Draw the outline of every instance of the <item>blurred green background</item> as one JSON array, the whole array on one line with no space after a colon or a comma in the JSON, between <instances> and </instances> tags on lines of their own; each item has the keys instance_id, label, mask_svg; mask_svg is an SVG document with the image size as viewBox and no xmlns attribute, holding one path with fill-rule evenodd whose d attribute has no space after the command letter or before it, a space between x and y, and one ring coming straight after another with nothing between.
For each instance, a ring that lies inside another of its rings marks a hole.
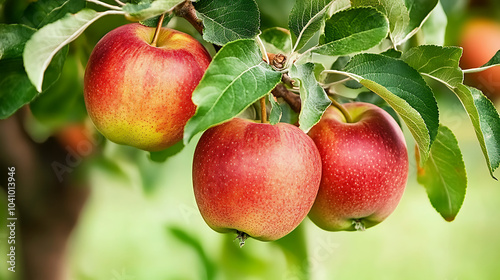
<instances>
[{"instance_id":1,"label":"blurred green background","mask_svg":"<svg viewBox=\"0 0 500 280\"><path fill-rule=\"evenodd\" d=\"M417 184L412 138L405 127L411 166L406 191L397 209L386 221L364 232L327 232L319 229L308 218L290 235L276 242L262 242L250 239L241 250L233 239L236 235L224 235L214 232L206 225L198 211L192 190L191 173L192 156L198 139L195 139L178 154L161 163L151 162L148 153L97 138L99 151L76 166L77 171L66 176L77 174L89 181L90 194L68 243L65 274L67 279L83 280L92 279L117 280L148 279L389 279L500 279L500 184L491 178L471 124L460 104L448 91L442 90L438 95L441 122L453 130L461 146L468 175L468 190L463 206L455 221L450 223L443 220L429 202L424 188ZM81 76L86 60L95 43L108 31L127 22L122 17L104 17L95 23L72 45L61 85L54 88L52 96L59 94L65 101L39 98L31 109L36 117L25 119L25 128L33 138L42 141L70 123L88 123L81 96ZM498 1L447 1L441 1L448 18L446 44L456 44L461 24L471 16L499 17ZM262 27L284 26L293 1L261 1ZM3 12L2 22L15 21L16 11L22 10L28 1L7 1L0 1ZM181 20L169 24L200 38L193 29ZM0 279L15 279L7 269L6 261L0 263ZM0 209L6 209L6 195L0 191ZM2 252L7 252L7 243L2 241L0 247ZM7 236L7 230L3 226L0 230L0 236ZM6 220L7 211L1 210L0 219ZM81 140L93 142L93 137ZM18 176L26 176L19 169Z\"/></svg>"}]
</instances>

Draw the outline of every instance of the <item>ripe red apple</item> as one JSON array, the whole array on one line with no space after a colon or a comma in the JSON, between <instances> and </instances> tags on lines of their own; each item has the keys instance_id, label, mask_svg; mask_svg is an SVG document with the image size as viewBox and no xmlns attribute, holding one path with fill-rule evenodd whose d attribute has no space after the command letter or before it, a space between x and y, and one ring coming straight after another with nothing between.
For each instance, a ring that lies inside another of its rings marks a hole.
<instances>
[{"instance_id":1,"label":"ripe red apple","mask_svg":"<svg viewBox=\"0 0 500 280\"><path fill-rule=\"evenodd\" d=\"M322 158L322 178L318 194L309 216L313 222L321 228L331 231L350 230L361 230L378 224L391 214L399 202L406 184L409 164L406 145L402 131L396 122L387 112L372 104L358 102L343 105L352 119L351 123L346 122L344 115L335 107L328 108L319 123L314 126L308 134L314 141Z\"/></svg>"},{"instance_id":2,"label":"ripe red apple","mask_svg":"<svg viewBox=\"0 0 500 280\"><path fill-rule=\"evenodd\" d=\"M496 52L500 50L500 23L496 21L485 18L474 18L466 22L462 31L459 44L463 49L463 53L460 64L463 69L474 68L480 67L486 63L494 56ZM484 92L489 97L493 99L500 98L500 67L497 66L481 72L468 74L465 74L466 82L476 87Z\"/></svg>"},{"instance_id":3,"label":"ripe red apple","mask_svg":"<svg viewBox=\"0 0 500 280\"><path fill-rule=\"evenodd\" d=\"M191 99L193 90L198 84L211 60L210 56L204 47L196 40L187 34L167 28L162 28L156 46L150 45L156 29L135 23L121 26L105 35L96 45L91 55L86 69L84 81L84 93L87 110L96 127L105 137L114 142L131 146L150 151L157 151L167 148L182 139L183 129L187 121L194 113L196 108Z\"/></svg>"},{"instance_id":4,"label":"ripe red apple","mask_svg":"<svg viewBox=\"0 0 500 280\"><path fill-rule=\"evenodd\" d=\"M298 128L289 124L281 123L274 125L258 123L240 118L235 119L209 129L201 137L194 153L193 172L193 182L195 198L201 214L208 225L216 231L221 233L236 232L244 239L246 235L262 241L276 240L288 234L307 216L317 194L321 176L321 161L319 153L312 140Z\"/></svg>"}]
</instances>

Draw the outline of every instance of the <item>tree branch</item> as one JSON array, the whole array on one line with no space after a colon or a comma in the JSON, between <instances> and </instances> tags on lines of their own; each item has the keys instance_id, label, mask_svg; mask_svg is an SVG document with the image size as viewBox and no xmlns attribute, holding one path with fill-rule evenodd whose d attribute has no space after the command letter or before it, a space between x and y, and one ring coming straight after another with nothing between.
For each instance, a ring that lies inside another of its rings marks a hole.
<instances>
[{"instance_id":1,"label":"tree branch","mask_svg":"<svg viewBox=\"0 0 500 280\"><path fill-rule=\"evenodd\" d=\"M187 0L182 3L178 5L174 8L174 12L177 16L182 17L188 21L200 34L203 34L203 29L204 27L201 21L196 15L196 11L191 1Z\"/></svg>"},{"instance_id":2,"label":"tree branch","mask_svg":"<svg viewBox=\"0 0 500 280\"><path fill-rule=\"evenodd\" d=\"M298 113L301 109L301 101L300 96L288 90L284 84L280 83L272 90L272 94L277 98L282 98L289 104L292 109L293 110Z\"/></svg>"}]
</instances>

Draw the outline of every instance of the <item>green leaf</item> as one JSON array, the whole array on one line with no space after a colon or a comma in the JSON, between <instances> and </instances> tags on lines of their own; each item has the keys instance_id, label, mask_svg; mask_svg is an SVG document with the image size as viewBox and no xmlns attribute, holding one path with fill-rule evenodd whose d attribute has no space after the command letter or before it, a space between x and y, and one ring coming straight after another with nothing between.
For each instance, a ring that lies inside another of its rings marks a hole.
<instances>
[{"instance_id":1,"label":"green leaf","mask_svg":"<svg viewBox=\"0 0 500 280\"><path fill-rule=\"evenodd\" d=\"M53 129L57 129L65 125L70 122L83 122L88 115L85 106L83 94L83 81L82 77L83 71L83 67L78 56L72 55L67 57L61 72L60 80L37 97L34 101L30 103L30 109L35 118L45 126Z\"/></svg>"},{"instance_id":2,"label":"green leaf","mask_svg":"<svg viewBox=\"0 0 500 280\"><path fill-rule=\"evenodd\" d=\"M390 35L391 39L395 45L399 45L405 38L407 29L409 25L410 21L410 15L406 6L405 5L404 0L378 0L381 4L379 8L387 17L389 19L390 27Z\"/></svg>"},{"instance_id":3,"label":"green leaf","mask_svg":"<svg viewBox=\"0 0 500 280\"><path fill-rule=\"evenodd\" d=\"M282 114L283 114L282 108L281 108L279 103L275 100L273 95L271 94L269 94L269 99L271 106L271 110L270 114L269 119L270 124L274 125L280 122Z\"/></svg>"},{"instance_id":4,"label":"green leaf","mask_svg":"<svg viewBox=\"0 0 500 280\"><path fill-rule=\"evenodd\" d=\"M500 117L494 105L480 90L462 85L459 85L452 89L461 101L471 120L489 169L490 175L494 178L493 172L499 167L500 163Z\"/></svg>"},{"instance_id":5,"label":"green leaf","mask_svg":"<svg viewBox=\"0 0 500 280\"><path fill-rule=\"evenodd\" d=\"M401 59L420 73L425 73L452 86L455 86L463 82L463 74L458 63L462 54L462 49L458 47L445 47L430 45L424 45L412 48L411 48L402 55Z\"/></svg>"},{"instance_id":6,"label":"green leaf","mask_svg":"<svg viewBox=\"0 0 500 280\"><path fill-rule=\"evenodd\" d=\"M391 39L395 45L400 45L403 43L418 31L424 22L429 16L438 3L438 0L365 0L367 1L359 0L351 0L352 7L371 6L376 8L385 14L389 18Z\"/></svg>"},{"instance_id":7,"label":"green leaf","mask_svg":"<svg viewBox=\"0 0 500 280\"><path fill-rule=\"evenodd\" d=\"M0 24L0 60L21 57L26 43L36 30L27 26L18 24L9 24L11 25L4 24Z\"/></svg>"},{"instance_id":8,"label":"green leaf","mask_svg":"<svg viewBox=\"0 0 500 280\"><path fill-rule=\"evenodd\" d=\"M307 133L320 119L326 109L330 106L331 102L323 89L316 80L314 74L314 63L307 63L300 65L292 65L289 74L292 79L300 82L300 94L302 103L302 107L299 116L299 128Z\"/></svg>"},{"instance_id":9,"label":"green leaf","mask_svg":"<svg viewBox=\"0 0 500 280\"><path fill-rule=\"evenodd\" d=\"M436 138L432 145L428 160L422 167L418 166L417 180L420 184L424 185L431 203L446 221L453 221L458 213L461 207L465 197L467 185L467 177L464 163L461 152L456 139L451 130L445 126L440 124Z\"/></svg>"},{"instance_id":10,"label":"green leaf","mask_svg":"<svg viewBox=\"0 0 500 280\"><path fill-rule=\"evenodd\" d=\"M27 25L34 28L38 29L46 25L62 18L68 13L76 13L81 10L85 8L86 2L85 0L37 0L39 1L32 2L25 10L22 18L22 22Z\"/></svg>"},{"instance_id":11,"label":"green leaf","mask_svg":"<svg viewBox=\"0 0 500 280\"><path fill-rule=\"evenodd\" d=\"M278 27L270 28L263 31L260 37L263 42L266 49L269 52L276 54L280 53L285 54L290 54L292 49L292 41L290 31L286 29Z\"/></svg>"},{"instance_id":12,"label":"green leaf","mask_svg":"<svg viewBox=\"0 0 500 280\"><path fill-rule=\"evenodd\" d=\"M150 27L157 27L159 19L160 19L161 15L154 17L139 22L143 25ZM172 13L167 13L164 18L164 19L162 23L162 27L166 27L170 21L174 16L174 14Z\"/></svg>"},{"instance_id":13,"label":"green leaf","mask_svg":"<svg viewBox=\"0 0 500 280\"><path fill-rule=\"evenodd\" d=\"M169 11L182 2L182 0L157 0L152 2L148 1L142 1L137 4L127 3L124 7L123 5L123 10L127 13L127 17L137 21L143 21L152 17L160 15Z\"/></svg>"},{"instance_id":14,"label":"green leaf","mask_svg":"<svg viewBox=\"0 0 500 280\"><path fill-rule=\"evenodd\" d=\"M329 7L335 1L329 0L296 0L295 4L291 11L289 18L289 28L295 36L293 51L299 50L320 30L322 26Z\"/></svg>"},{"instance_id":15,"label":"green leaf","mask_svg":"<svg viewBox=\"0 0 500 280\"><path fill-rule=\"evenodd\" d=\"M298 121L298 119L299 113L294 111L289 105L288 103L284 102L279 104L282 111L282 115L280 121L281 122L292 124L296 124Z\"/></svg>"},{"instance_id":16,"label":"green leaf","mask_svg":"<svg viewBox=\"0 0 500 280\"><path fill-rule=\"evenodd\" d=\"M380 5L379 0L351 0L351 6L354 7L370 6L374 7Z\"/></svg>"},{"instance_id":17,"label":"green leaf","mask_svg":"<svg viewBox=\"0 0 500 280\"><path fill-rule=\"evenodd\" d=\"M398 59L401 58L402 54L402 52L394 49L392 48L382 53L381 54L386 56Z\"/></svg>"},{"instance_id":18,"label":"green leaf","mask_svg":"<svg viewBox=\"0 0 500 280\"><path fill-rule=\"evenodd\" d=\"M472 122L477 137L488 165L491 176L494 178L493 172L500 164L500 118L497 111L491 101L484 96L481 91L474 88L468 87L462 84L463 78L463 74L459 67L459 62L462 52L460 48L454 47L424 46L420 46L411 49L404 54L402 58L411 66L424 75L432 78L442 83L455 93L462 103Z\"/></svg>"},{"instance_id":19,"label":"green leaf","mask_svg":"<svg viewBox=\"0 0 500 280\"><path fill-rule=\"evenodd\" d=\"M355 74L354 78L363 85L376 93L384 99L400 116L406 124L416 141L421 155L422 163L426 161L429 153L430 146L437 134L439 122L437 103L431 90L417 71L404 62L400 60L377 54L362 54L354 56L345 69L348 73Z\"/></svg>"},{"instance_id":20,"label":"green leaf","mask_svg":"<svg viewBox=\"0 0 500 280\"><path fill-rule=\"evenodd\" d=\"M241 39L249 39L254 38L259 34L260 18L260 13L257 5L254 0L241 0L237 1L229 0L201 0L194 3L193 4L197 11L199 18L202 19L204 27L203 34L203 38L207 41L222 46L229 42Z\"/></svg>"},{"instance_id":21,"label":"green leaf","mask_svg":"<svg viewBox=\"0 0 500 280\"><path fill-rule=\"evenodd\" d=\"M324 45L314 48L313 52L326 55L334 56L347 55L367 50L379 44L382 40L386 38L389 31L389 23L386 17L381 13L375 9L370 7L364 7L362 8L353 8L341 11L333 15L330 19L325 22L324 37Z\"/></svg>"},{"instance_id":22,"label":"green leaf","mask_svg":"<svg viewBox=\"0 0 500 280\"><path fill-rule=\"evenodd\" d=\"M405 5L409 13L409 21L406 32L408 34L417 30L418 30L425 20L437 5L439 1L437 0L405 0Z\"/></svg>"},{"instance_id":23,"label":"green leaf","mask_svg":"<svg viewBox=\"0 0 500 280\"><path fill-rule=\"evenodd\" d=\"M498 51L497 51L495 55L485 64L481 67L496 66L500 66L500 50Z\"/></svg>"},{"instance_id":24,"label":"green leaf","mask_svg":"<svg viewBox=\"0 0 500 280\"><path fill-rule=\"evenodd\" d=\"M20 59L10 59L6 60L0 61L0 88L2 89L0 92L0 119L5 119L15 113L20 108L34 99L38 93L31 83L24 70L22 60ZM59 78L68 50L67 46L57 53L45 72L44 83L44 90L47 90Z\"/></svg>"},{"instance_id":25,"label":"green leaf","mask_svg":"<svg viewBox=\"0 0 500 280\"><path fill-rule=\"evenodd\" d=\"M422 27L424 45L425 44L444 45L445 43L445 39L448 22L447 16L445 12L441 3L439 2L429 16L425 22Z\"/></svg>"},{"instance_id":26,"label":"green leaf","mask_svg":"<svg viewBox=\"0 0 500 280\"><path fill-rule=\"evenodd\" d=\"M198 106L195 114L188 122L185 127L184 134L184 143L187 143L194 135L207 129L230 119L242 112L250 105L258 100L273 89L281 79L281 73L275 71L267 64L263 60L259 47L254 40L247 39L243 39L228 43L216 54L199 84L193 93L193 102Z\"/></svg>"},{"instance_id":27,"label":"green leaf","mask_svg":"<svg viewBox=\"0 0 500 280\"><path fill-rule=\"evenodd\" d=\"M100 13L90 9L85 9L75 14L68 14L63 18L45 26L36 32L26 44L23 55L25 69L28 76L38 92L41 92L42 88L43 77L45 70L56 53L62 48L78 37L89 25L104 15L120 13L116 11L108 11Z\"/></svg>"},{"instance_id":28,"label":"green leaf","mask_svg":"<svg viewBox=\"0 0 500 280\"><path fill-rule=\"evenodd\" d=\"M150 152L149 154L152 161L161 163L162 162L166 161L168 158L173 156L177 154L181 151L182 151L185 146L183 142L184 141L180 141L168 148L161 151L154 152Z\"/></svg>"}]
</instances>

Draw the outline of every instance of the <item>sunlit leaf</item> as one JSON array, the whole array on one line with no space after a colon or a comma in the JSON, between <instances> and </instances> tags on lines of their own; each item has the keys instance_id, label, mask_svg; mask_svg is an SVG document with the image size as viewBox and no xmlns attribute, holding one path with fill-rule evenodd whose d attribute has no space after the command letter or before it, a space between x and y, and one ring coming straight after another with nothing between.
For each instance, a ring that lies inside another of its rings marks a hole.
<instances>
[{"instance_id":1,"label":"sunlit leaf","mask_svg":"<svg viewBox=\"0 0 500 280\"><path fill-rule=\"evenodd\" d=\"M382 55L374 54L361 54L354 57L345 68L346 72L355 74L354 78L363 85L383 98L400 116L408 127L418 145L422 160L422 163L426 161L429 153L430 146L437 133L439 121L437 103L431 90L418 72L403 61Z\"/></svg>"},{"instance_id":2,"label":"sunlit leaf","mask_svg":"<svg viewBox=\"0 0 500 280\"><path fill-rule=\"evenodd\" d=\"M408 50L402 55L401 59L403 60L415 69L421 73L425 73L453 86L463 83L463 74L458 63L462 54L462 49L458 47L445 47L429 45L422 45Z\"/></svg>"},{"instance_id":3,"label":"sunlit leaf","mask_svg":"<svg viewBox=\"0 0 500 280\"><path fill-rule=\"evenodd\" d=\"M203 22L204 27L203 34L203 38L207 41L222 46L229 42L239 39L248 39L256 37L259 33L259 29L260 23L259 19L260 15L257 5L254 0L241 0L237 1L229 0L201 0L194 3L198 15Z\"/></svg>"},{"instance_id":4,"label":"sunlit leaf","mask_svg":"<svg viewBox=\"0 0 500 280\"><path fill-rule=\"evenodd\" d=\"M446 221L453 221L461 207L465 197L467 185L467 177L464 163L458 142L450 129L440 124L436 138L432 145L428 160L424 165L418 167L417 178L418 182L425 186L429 198L432 205L441 215Z\"/></svg>"},{"instance_id":5,"label":"sunlit leaf","mask_svg":"<svg viewBox=\"0 0 500 280\"><path fill-rule=\"evenodd\" d=\"M427 19L421 28L423 35L423 44L445 45L445 39L448 22L447 16L445 12L441 3L439 2Z\"/></svg>"},{"instance_id":6,"label":"sunlit leaf","mask_svg":"<svg viewBox=\"0 0 500 280\"><path fill-rule=\"evenodd\" d=\"M452 89L460 99L470 118L474 127L478 139L489 169L490 175L494 178L493 172L500 166L500 117L494 105L480 90L462 85L459 85Z\"/></svg>"},{"instance_id":7,"label":"sunlit leaf","mask_svg":"<svg viewBox=\"0 0 500 280\"><path fill-rule=\"evenodd\" d=\"M273 95L271 94L269 94L269 99L271 106L271 110L269 118L269 122L273 125L279 123L281 119L281 117L283 113L279 103L275 100Z\"/></svg>"},{"instance_id":8,"label":"sunlit leaf","mask_svg":"<svg viewBox=\"0 0 500 280\"><path fill-rule=\"evenodd\" d=\"M68 14L63 18L45 26L36 32L26 44L23 55L25 69L28 76L38 92L42 91L43 76L46 69L55 54L62 48L78 37L88 26L101 17L110 14L119 13L115 11L110 11L99 13L90 9L85 9L75 14Z\"/></svg>"},{"instance_id":9,"label":"sunlit leaf","mask_svg":"<svg viewBox=\"0 0 500 280\"><path fill-rule=\"evenodd\" d=\"M302 104L301 111L299 117L299 128L305 132L308 132L321 118L325 110L329 107L331 103L324 90L317 82L314 75L314 64L310 63L299 65L293 65L289 72L290 78L291 78L300 82L300 93Z\"/></svg>"},{"instance_id":10,"label":"sunlit leaf","mask_svg":"<svg viewBox=\"0 0 500 280\"><path fill-rule=\"evenodd\" d=\"M128 17L138 21L142 21L150 18L156 16L160 15L169 11L182 2L182 0L156 0L152 2L148 1L142 1L136 4L129 3L122 7L125 12L126 12Z\"/></svg>"},{"instance_id":11,"label":"sunlit leaf","mask_svg":"<svg viewBox=\"0 0 500 280\"><path fill-rule=\"evenodd\" d=\"M322 26L329 7L333 1L331 0L297 0L289 16L289 28L295 36L293 50L300 50L314 35L314 34L320 30Z\"/></svg>"},{"instance_id":12,"label":"sunlit leaf","mask_svg":"<svg viewBox=\"0 0 500 280\"><path fill-rule=\"evenodd\" d=\"M216 55L213 59L200 83L193 93L193 102L198 106L195 114L188 122L185 127L184 134L184 142L187 143L194 135L207 129L230 119L241 113L249 106L271 91L281 79L281 73L275 71L267 64L263 60L259 47L254 40L246 39L242 39L226 44Z\"/></svg>"},{"instance_id":13,"label":"sunlit leaf","mask_svg":"<svg viewBox=\"0 0 500 280\"><path fill-rule=\"evenodd\" d=\"M334 56L347 55L367 50L379 44L387 35L389 31L389 23L386 17L381 13L375 9L370 7L365 7L361 8L353 8L341 11L333 15L330 19L325 22L324 39L324 44L313 49L314 52L326 55Z\"/></svg>"},{"instance_id":14,"label":"sunlit leaf","mask_svg":"<svg viewBox=\"0 0 500 280\"><path fill-rule=\"evenodd\" d=\"M273 53L278 54L276 53L288 54L292 51L292 41L290 31L286 29L275 27L276 28L271 28L264 30L260 36L265 46L267 51Z\"/></svg>"},{"instance_id":15,"label":"sunlit leaf","mask_svg":"<svg viewBox=\"0 0 500 280\"><path fill-rule=\"evenodd\" d=\"M402 59L421 73L436 80L441 82L454 92L461 101L471 120L480 145L488 165L491 176L494 177L493 172L500 164L500 118L498 113L491 101L484 96L481 91L474 88L468 87L462 84L463 78L463 74L459 66L459 60L462 53L461 49L457 47L421 46L411 49L403 54ZM492 61L496 60L495 56Z\"/></svg>"},{"instance_id":16,"label":"sunlit leaf","mask_svg":"<svg viewBox=\"0 0 500 280\"><path fill-rule=\"evenodd\" d=\"M405 5L404 0L378 0L382 5L378 8L388 17L390 24L390 36L393 42L397 45L405 38L406 34L410 21L410 13Z\"/></svg>"},{"instance_id":17,"label":"sunlit leaf","mask_svg":"<svg viewBox=\"0 0 500 280\"><path fill-rule=\"evenodd\" d=\"M409 22L407 27L406 34L408 34L419 28L423 22L429 15L440 1L436 0L405 0L405 5L409 13Z\"/></svg>"}]
</instances>

